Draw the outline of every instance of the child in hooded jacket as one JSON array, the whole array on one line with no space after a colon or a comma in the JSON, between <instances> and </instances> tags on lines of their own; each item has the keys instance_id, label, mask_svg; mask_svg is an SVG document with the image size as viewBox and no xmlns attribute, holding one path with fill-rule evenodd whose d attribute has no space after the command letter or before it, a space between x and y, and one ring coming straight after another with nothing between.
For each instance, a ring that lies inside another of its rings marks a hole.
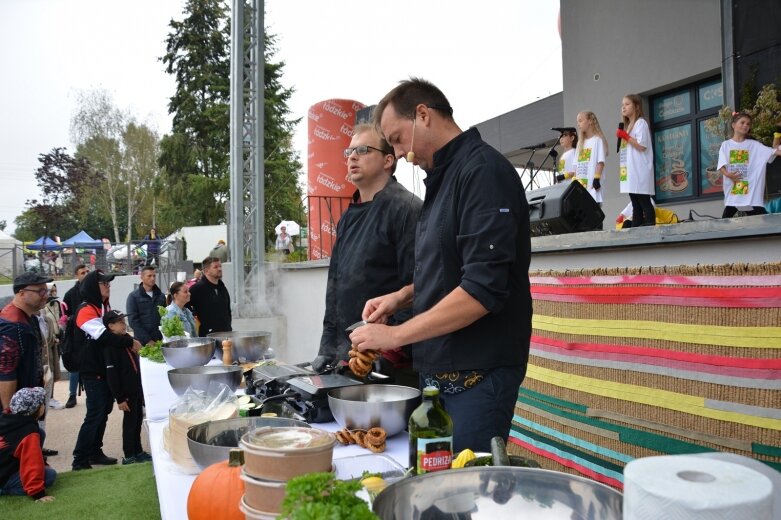
<instances>
[{"instance_id":1,"label":"child in hooded jacket","mask_svg":"<svg viewBox=\"0 0 781 520\"><path fill-rule=\"evenodd\" d=\"M42 448L44 434L39 425L38 420L45 412L46 391L41 387L26 387L17 391L10 400L10 413L0 413L0 495L27 495L38 502L49 502L54 500L53 496L47 495L46 488L52 487L57 475L54 469L46 465L43 455Z\"/></svg>"}]
</instances>

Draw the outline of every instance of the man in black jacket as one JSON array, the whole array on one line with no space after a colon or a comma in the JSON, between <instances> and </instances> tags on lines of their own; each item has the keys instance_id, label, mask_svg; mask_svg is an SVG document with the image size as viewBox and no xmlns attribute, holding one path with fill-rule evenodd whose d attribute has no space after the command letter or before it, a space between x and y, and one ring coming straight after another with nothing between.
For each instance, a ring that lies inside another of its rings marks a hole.
<instances>
[{"instance_id":1,"label":"man in black jacket","mask_svg":"<svg viewBox=\"0 0 781 520\"><path fill-rule=\"evenodd\" d=\"M79 264L75 266L74 271L77 281L65 294L63 298L64 310L65 314L69 317L75 312L81 302L80 283L89 272L89 270L85 264ZM66 409L76 407L77 401L78 380L79 382L78 372L69 373L69 397L65 405Z\"/></svg>"},{"instance_id":2,"label":"man in black jacket","mask_svg":"<svg viewBox=\"0 0 781 520\"><path fill-rule=\"evenodd\" d=\"M519 387L525 375L529 355L532 311L529 277L530 251L529 210L519 175L508 160L482 140L475 127L463 132L453 120L453 110L443 92L427 81L411 78L388 93L374 111L375 122L399 156L426 170L426 194L416 234L414 281L400 290L368 301L362 317L371 324L359 328L349 337L358 350L385 350L412 343L413 366L419 371L425 384L440 387L441 401L454 422L453 450L490 451L490 439L495 436L508 437ZM415 317L396 327L382 325L389 315L411 305Z\"/></svg>"},{"instance_id":3,"label":"man in black jacket","mask_svg":"<svg viewBox=\"0 0 781 520\"><path fill-rule=\"evenodd\" d=\"M328 365L349 361L350 342L345 331L346 327L360 320L364 303L371 298L397 290L411 283L413 278L415 230L422 204L421 200L401 185L393 175L397 164L391 146L380 136L374 125L364 124L355 126L350 146L344 152L347 160L348 178L358 189L353 196L353 201L340 219L337 228L337 238L330 258L326 296L326 308L319 352L312 365L318 372ZM417 375L411 369L411 363L406 351L387 351L381 361L380 371L394 377L396 383L415 387L419 385ZM399 323L410 317L410 312L404 311L394 316L394 322Z\"/></svg>"},{"instance_id":4,"label":"man in black jacket","mask_svg":"<svg viewBox=\"0 0 781 520\"><path fill-rule=\"evenodd\" d=\"M73 453L74 459L72 465L73 470L91 469L92 464L110 465L118 463L116 458L106 456L102 450L104 434L108 416L113 407L113 397L106 380L106 366L103 348L118 349L132 348L137 354L142 345L130 336L122 336L114 334L105 327L102 316L109 311L110 283L115 275L107 275L99 270L91 271L83 280L80 289L84 304L78 309L74 342L84 342L79 361L79 375L87 395L85 419L80 429Z\"/></svg>"},{"instance_id":5,"label":"man in black jacket","mask_svg":"<svg viewBox=\"0 0 781 520\"><path fill-rule=\"evenodd\" d=\"M222 268L221 261L215 257L206 257L202 263L202 278L190 288L191 297L190 304L193 312L200 322L199 331L199 336L204 337L211 333L232 331L231 323L232 321L230 296L222 280Z\"/></svg>"},{"instance_id":6,"label":"man in black jacket","mask_svg":"<svg viewBox=\"0 0 781 520\"><path fill-rule=\"evenodd\" d=\"M156 271L154 266L148 265L142 268L140 275L141 284L127 296L126 306L128 321L135 337L143 346L162 339L162 335L159 329L161 319L157 307L161 306L165 307L165 296L156 284Z\"/></svg>"}]
</instances>

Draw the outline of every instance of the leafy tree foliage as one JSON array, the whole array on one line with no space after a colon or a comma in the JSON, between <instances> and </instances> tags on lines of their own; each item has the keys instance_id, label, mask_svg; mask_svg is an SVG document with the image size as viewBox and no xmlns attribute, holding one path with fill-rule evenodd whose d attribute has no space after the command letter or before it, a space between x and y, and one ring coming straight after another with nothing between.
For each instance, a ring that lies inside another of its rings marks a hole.
<instances>
[{"instance_id":1,"label":"leafy tree foliage","mask_svg":"<svg viewBox=\"0 0 781 520\"><path fill-rule=\"evenodd\" d=\"M229 124L230 20L226 3L219 0L188 0L184 12L186 17L181 21L171 21L166 54L162 59L168 73L176 75L177 88L169 103L169 113L174 115L172 133L162 138L160 163L167 187L165 204L160 213L161 218L174 228L186 225L207 225L225 222L230 182L229 161L230 129ZM273 63L274 37L265 34L264 148L266 152L264 163L266 240L273 240L275 225L282 219L300 216L302 193L297 181L301 166L297 154L292 148L291 140L296 120L291 120L287 103L294 90L282 87L283 62Z\"/></svg>"}]
</instances>

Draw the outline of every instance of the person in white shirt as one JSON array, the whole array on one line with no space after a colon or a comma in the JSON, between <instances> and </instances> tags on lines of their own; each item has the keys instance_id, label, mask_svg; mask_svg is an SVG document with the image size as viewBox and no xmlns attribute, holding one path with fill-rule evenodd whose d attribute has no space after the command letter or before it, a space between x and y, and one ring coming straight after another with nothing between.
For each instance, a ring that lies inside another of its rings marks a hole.
<instances>
[{"instance_id":1,"label":"person in white shirt","mask_svg":"<svg viewBox=\"0 0 781 520\"><path fill-rule=\"evenodd\" d=\"M595 114L589 111L582 111L577 116L577 126L579 130L576 163L575 179L587 189L597 203L601 204L603 200L601 188L601 182L605 161L608 154L606 139Z\"/></svg>"},{"instance_id":2,"label":"person in white shirt","mask_svg":"<svg viewBox=\"0 0 781 520\"><path fill-rule=\"evenodd\" d=\"M769 147L749 137L752 119L749 115L738 111L733 115L731 124L733 131L732 138L723 142L720 148L717 168L723 176L723 187L725 198L725 208L721 218L732 218L737 212L739 207L752 207L746 214L751 215L767 214L764 203L767 164L771 163L777 156L781 156L781 134L775 134L773 147Z\"/></svg>"},{"instance_id":3,"label":"person in white shirt","mask_svg":"<svg viewBox=\"0 0 781 520\"><path fill-rule=\"evenodd\" d=\"M286 226L281 226L280 233L276 239L275 249L287 255L293 250L291 236L287 233Z\"/></svg>"},{"instance_id":4,"label":"person in white shirt","mask_svg":"<svg viewBox=\"0 0 781 520\"><path fill-rule=\"evenodd\" d=\"M635 94L630 94L623 97L621 111L623 119L624 129L620 128L616 131L616 136L620 139L619 160L620 167L619 172L620 192L629 194L633 210L632 221L634 227L655 225L655 213L650 197L655 194L653 156L649 126L643 117L642 100L640 96Z\"/></svg>"},{"instance_id":5,"label":"person in white shirt","mask_svg":"<svg viewBox=\"0 0 781 520\"><path fill-rule=\"evenodd\" d=\"M557 182L565 180L573 179L575 175L576 165L576 153L575 148L578 142L577 131L574 127L567 127L562 129L559 141L563 151L559 158Z\"/></svg>"}]
</instances>

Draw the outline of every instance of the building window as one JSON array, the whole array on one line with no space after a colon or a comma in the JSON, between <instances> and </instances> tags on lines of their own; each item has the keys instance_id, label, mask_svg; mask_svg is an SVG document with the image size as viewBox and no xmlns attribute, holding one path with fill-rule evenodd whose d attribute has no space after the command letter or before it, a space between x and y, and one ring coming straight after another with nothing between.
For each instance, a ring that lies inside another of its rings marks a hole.
<instances>
[{"instance_id":1,"label":"building window","mask_svg":"<svg viewBox=\"0 0 781 520\"><path fill-rule=\"evenodd\" d=\"M653 96L650 100L656 189L656 200L660 203L694 199L722 193L721 178L716 169L719 148L724 136L709 132L704 122L716 116L723 103L723 90L721 78L717 77Z\"/></svg>"}]
</instances>

